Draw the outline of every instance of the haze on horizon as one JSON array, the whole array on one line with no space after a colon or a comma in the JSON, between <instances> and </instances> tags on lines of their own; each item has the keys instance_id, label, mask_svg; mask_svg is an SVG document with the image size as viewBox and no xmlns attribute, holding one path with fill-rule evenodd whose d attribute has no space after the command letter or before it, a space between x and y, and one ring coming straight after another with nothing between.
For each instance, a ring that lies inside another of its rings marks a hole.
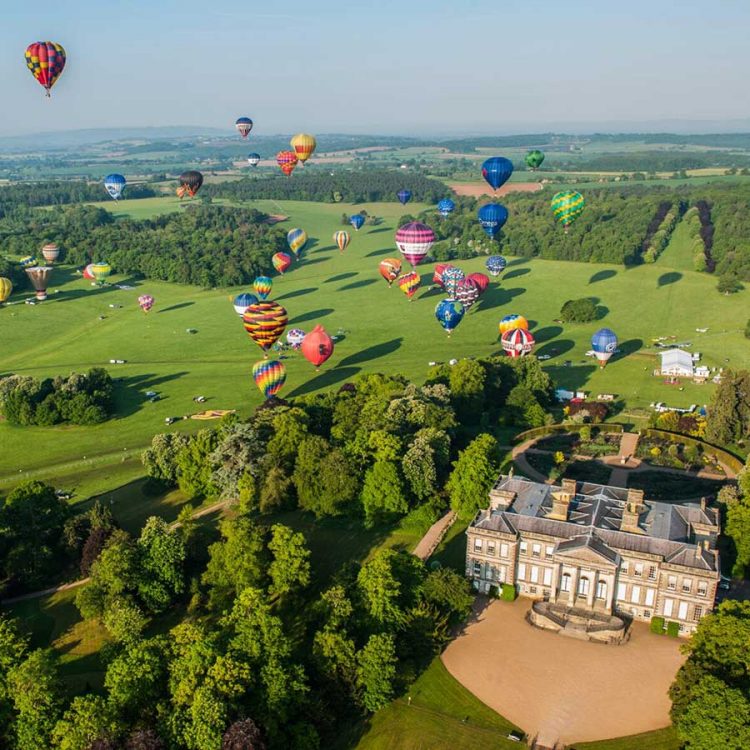
<instances>
[{"instance_id":1,"label":"haze on horizon","mask_svg":"<svg viewBox=\"0 0 750 750\"><path fill-rule=\"evenodd\" d=\"M750 122L746 77L750 64L750 4L743 0L637 0L611 7L599 0L570 0L562 5L543 0L410 0L381 0L372 7L292 0L278 6L234 0L166 0L112 3L77 0L57 5L16 4L4 10L0 36L0 79L4 83L0 136L88 128L186 125L230 127L238 115L253 117L258 135L293 131L403 134L498 133L533 131L601 129L611 122L613 130L679 129L679 122L708 122L712 130L732 129L732 122ZM30 42L49 39L62 43L68 55L67 66L48 101L24 64L23 51Z\"/></svg>"}]
</instances>

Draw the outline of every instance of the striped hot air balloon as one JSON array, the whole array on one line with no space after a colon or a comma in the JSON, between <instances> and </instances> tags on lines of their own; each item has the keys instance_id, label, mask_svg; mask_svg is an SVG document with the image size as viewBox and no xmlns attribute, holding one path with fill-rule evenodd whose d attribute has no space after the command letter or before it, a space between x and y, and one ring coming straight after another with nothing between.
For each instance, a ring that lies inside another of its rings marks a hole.
<instances>
[{"instance_id":1,"label":"striped hot air balloon","mask_svg":"<svg viewBox=\"0 0 750 750\"><path fill-rule=\"evenodd\" d=\"M384 258L379 264L379 273L388 283L389 287L391 287L393 282L398 278L402 268L402 263L400 259L394 258Z\"/></svg>"},{"instance_id":2,"label":"striped hot air balloon","mask_svg":"<svg viewBox=\"0 0 750 750\"><path fill-rule=\"evenodd\" d=\"M51 41L38 41L29 45L25 52L25 57L27 66L38 83L44 87L47 97L49 97L51 89L59 78L62 73L66 63L66 54L62 45Z\"/></svg>"},{"instance_id":3,"label":"striped hot air balloon","mask_svg":"<svg viewBox=\"0 0 750 750\"><path fill-rule=\"evenodd\" d=\"M469 278L467 277L457 284L455 296L456 300L462 304L467 311L471 308L478 299L480 295L480 290L478 284Z\"/></svg>"},{"instance_id":4,"label":"striped hot air balloon","mask_svg":"<svg viewBox=\"0 0 750 750\"><path fill-rule=\"evenodd\" d=\"M94 278L99 285L102 285L107 277L112 273L112 268L107 262L96 262L91 264L87 267Z\"/></svg>"},{"instance_id":5,"label":"striped hot air balloon","mask_svg":"<svg viewBox=\"0 0 750 750\"><path fill-rule=\"evenodd\" d=\"M422 261L429 252L436 238L433 230L428 225L415 221L404 225L397 230L395 237L396 246L402 254L405 259L414 268Z\"/></svg>"},{"instance_id":6,"label":"striped hot air balloon","mask_svg":"<svg viewBox=\"0 0 750 750\"><path fill-rule=\"evenodd\" d=\"M505 332L502 336L501 340L503 349L507 355L513 358L527 355L531 352L535 343L534 338L530 332L523 328L516 328Z\"/></svg>"},{"instance_id":7,"label":"striped hot air balloon","mask_svg":"<svg viewBox=\"0 0 750 750\"><path fill-rule=\"evenodd\" d=\"M273 346L283 333L288 322L287 310L275 301L264 301L250 305L243 314L243 326L250 337L265 353Z\"/></svg>"},{"instance_id":8,"label":"striped hot air balloon","mask_svg":"<svg viewBox=\"0 0 750 750\"><path fill-rule=\"evenodd\" d=\"M456 293L458 285L465 277L464 272L459 268L451 265L443 270L442 278L443 287L448 296L449 299L456 299Z\"/></svg>"},{"instance_id":9,"label":"striped hot air balloon","mask_svg":"<svg viewBox=\"0 0 750 750\"><path fill-rule=\"evenodd\" d=\"M413 271L410 271L398 277L397 281L397 285L406 296L411 301L414 295L420 286L421 280L420 275Z\"/></svg>"},{"instance_id":10,"label":"striped hot air balloon","mask_svg":"<svg viewBox=\"0 0 750 750\"><path fill-rule=\"evenodd\" d=\"M82 278L89 280L93 280L94 278L93 274L91 269L92 269L93 264L89 264L84 267L82 274Z\"/></svg>"},{"instance_id":11,"label":"striped hot air balloon","mask_svg":"<svg viewBox=\"0 0 750 750\"><path fill-rule=\"evenodd\" d=\"M349 244L351 240L351 236L347 231L343 230L339 230L334 233L333 238L334 243L337 245L341 253L346 249Z\"/></svg>"},{"instance_id":12,"label":"striped hot air balloon","mask_svg":"<svg viewBox=\"0 0 750 750\"><path fill-rule=\"evenodd\" d=\"M257 276L253 283L253 290L260 300L265 300L270 293L273 286L273 281L270 277L264 276Z\"/></svg>"},{"instance_id":13,"label":"striped hot air balloon","mask_svg":"<svg viewBox=\"0 0 750 750\"><path fill-rule=\"evenodd\" d=\"M281 151L277 153L276 159L277 163L281 170L286 176L290 176L298 162L298 158L295 152L291 151Z\"/></svg>"},{"instance_id":14,"label":"striped hot air balloon","mask_svg":"<svg viewBox=\"0 0 750 750\"><path fill-rule=\"evenodd\" d=\"M582 195L576 191L561 191L554 195L551 202L551 208L554 216L563 227L566 234L571 224L582 214L585 205L585 201Z\"/></svg>"},{"instance_id":15,"label":"striped hot air balloon","mask_svg":"<svg viewBox=\"0 0 750 750\"><path fill-rule=\"evenodd\" d=\"M4 277L0 277L0 304L5 303L12 293L13 287L12 281L8 278Z\"/></svg>"},{"instance_id":16,"label":"striped hot air balloon","mask_svg":"<svg viewBox=\"0 0 750 750\"><path fill-rule=\"evenodd\" d=\"M254 364L252 370L252 375L256 385L266 399L270 399L280 392L286 381L286 371L284 365L280 362L276 360L263 360Z\"/></svg>"},{"instance_id":17,"label":"striped hot air balloon","mask_svg":"<svg viewBox=\"0 0 750 750\"><path fill-rule=\"evenodd\" d=\"M295 257L298 259L308 239L308 235L303 229L297 228L292 228L287 234L287 242Z\"/></svg>"},{"instance_id":18,"label":"striped hot air balloon","mask_svg":"<svg viewBox=\"0 0 750 750\"><path fill-rule=\"evenodd\" d=\"M19 262L21 266L25 268L28 267L33 266L37 264L37 260L36 256L30 255L21 258Z\"/></svg>"},{"instance_id":19,"label":"striped hot air balloon","mask_svg":"<svg viewBox=\"0 0 750 750\"><path fill-rule=\"evenodd\" d=\"M235 126L242 138L247 138L253 127L253 122L251 118L247 117L240 117L235 121Z\"/></svg>"},{"instance_id":20,"label":"striped hot air balloon","mask_svg":"<svg viewBox=\"0 0 750 750\"><path fill-rule=\"evenodd\" d=\"M288 253L278 252L271 257L272 265L276 271L283 275L286 270L292 265L292 258Z\"/></svg>"},{"instance_id":21,"label":"striped hot air balloon","mask_svg":"<svg viewBox=\"0 0 750 750\"><path fill-rule=\"evenodd\" d=\"M44 258L48 263L53 263L59 258L60 250L59 246L55 243L48 243L43 246L41 251Z\"/></svg>"},{"instance_id":22,"label":"striped hot air balloon","mask_svg":"<svg viewBox=\"0 0 750 750\"><path fill-rule=\"evenodd\" d=\"M487 289L489 287L490 281L489 277L484 274L479 272L475 272L468 275L465 279L473 281L479 288L479 292L481 296Z\"/></svg>"},{"instance_id":23,"label":"striped hot air balloon","mask_svg":"<svg viewBox=\"0 0 750 750\"><path fill-rule=\"evenodd\" d=\"M501 337L506 332L520 328L528 331L528 322L522 315L516 314L508 314L501 319L498 326Z\"/></svg>"},{"instance_id":24,"label":"striped hot air balloon","mask_svg":"<svg viewBox=\"0 0 750 750\"><path fill-rule=\"evenodd\" d=\"M289 142L300 163L304 164L312 155L316 147L316 140L314 136L304 133L300 133L293 136Z\"/></svg>"}]
</instances>

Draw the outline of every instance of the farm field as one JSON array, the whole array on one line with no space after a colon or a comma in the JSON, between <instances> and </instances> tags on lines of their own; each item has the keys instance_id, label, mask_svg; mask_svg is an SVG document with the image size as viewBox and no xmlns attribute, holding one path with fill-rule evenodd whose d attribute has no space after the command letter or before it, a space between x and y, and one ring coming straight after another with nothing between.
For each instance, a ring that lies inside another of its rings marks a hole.
<instances>
[{"instance_id":1,"label":"farm field","mask_svg":"<svg viewBox=\"0 0 750 750\"><path fill-rule=\"evenodd\" d=\"M340 255L329 239L351 205L260 201L248 205L291 217L282 227L304 226L311 239L303 261L282 277L276 277L272 296L287 308L291 326L308 330L318 322L340 337L333 358L318 372L297 353L285 358L288 376L282 398L339 386L360 372L386 370L419 380L425 377L429 362L498 353L497 320L513 311L528 317L538 344L535 353L551 357L545 365L561 387L618 394L630 409L663 400L673 407L707 403L713 386L685 383L683 391L650 374L659 361L650 339L671 334L703 354L703 363L716 367L746 362L746 342L741 333L747 316L748 291L726 297L715 292L716 278L688 270L675 256L677 270L669 267L672 248L666 250L658 264L635 268L515 258L449 339L434 319L433 310L443 293L429 289L433 264L419 266L424 287L410 303L397 287L389 288L376 271L381 258L396 255L392 234L404 209L397 203L357 206L383 217L383 225L354 232L349 248ZM0 423L0 443L9 447L0 454L0 488L27 477L52 479L83 497L139 477L138 454L156 432L164 430L164 417L189 415L203 408L236 409L247 415L262 399L250 377L250 366L261 358L260 350L249 340L228 299L240 289L202 289L159 282L111 278L112 286L96 289L72 270L61 266L54 277L48 302L35 306L13 305L0 311L3 340L2 370L45 377L104 364L117 379L117 418L96 427L15 427ZM620 336L622 352L602 371L585 354L592 331L601 325L611 326ZM587 325L562 325L554 322L566 299L593 295L601 307L601 320ZM110 210L142 217L179 209L178 200L167 197L102 204ZM136 305L137 295L146 292L157 298L155 308L145 316ZM484 270L483 258L458 262L466 272ZM206 423L190 420L177 422L175 429L194 430ZM150 403L144 394L155 389L162 398ZM191 398L203 394L208 402L198 407ZM134 286L131 290L119 290L114 285L126 281ZM108 366L109 359L125 359L127 364Z\"/></svg>"}]
</instances>

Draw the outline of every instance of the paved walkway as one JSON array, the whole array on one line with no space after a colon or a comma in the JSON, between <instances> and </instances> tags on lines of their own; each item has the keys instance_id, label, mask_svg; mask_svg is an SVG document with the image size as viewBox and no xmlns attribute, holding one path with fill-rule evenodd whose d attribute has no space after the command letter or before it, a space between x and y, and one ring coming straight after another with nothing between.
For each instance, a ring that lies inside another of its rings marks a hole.
<instances>
[{"instance_id":1,"label":"paved walkway","mask_svg":"<svg viewBox=\"0 0 750 750\"><path fill-rule=\"evenodd\" d=\"M442 654L443 663L453 676L482 701L532 736L537 735L540 744L552 747L558 741L565 743L583 742L635 734L670 725L668 689L684 659L680 652L682 640L651 634L644 623L634 623L630 640L619 647L581 641L532 627L524 619L531 601L523 598L511 603L477 597L473 617Z\"/></svg>"},{"instance_id":2,"label":"paved walkway","mask_svg":"<svg viewBox=\"0 0 750 750\"><path fill-rule=\"evenodd\" d=\"M524 455L529 451L534 452L537 450L532 448L538 439L530 439L512 448L512 460L518 467L525 476L537 482L550 483L550 480L543 474L532 467Z\"/></svg>"},{"instance_id":3,"label":"paved walkway","mask_svg":"<svg viewBox=\"0 0 750 750\"><path fill-rule=\"evenodd\" d=\"M442 540L445 535L456 519L456 515L454 511L449 511L431 526L413 550L413 554L423 561L426 561L433 553Z\"/></svg>"}]
</instances>

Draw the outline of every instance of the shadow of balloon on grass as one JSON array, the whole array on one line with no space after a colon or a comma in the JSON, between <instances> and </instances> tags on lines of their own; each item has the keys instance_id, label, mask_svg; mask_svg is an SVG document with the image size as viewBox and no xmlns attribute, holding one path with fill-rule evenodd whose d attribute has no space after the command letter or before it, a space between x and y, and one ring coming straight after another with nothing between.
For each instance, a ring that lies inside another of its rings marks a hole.
<instances>
[{"instance_id":1,"label":"shadow of balloon on grass","mask_svg":"<svg viewBox=\"0 0 750 750\"><path fill-rule=\"evenodd\" d=\"M290 398L304 395L329 386L346 381L356 375L362 369L359 367L342 367L340 364L332 369L323 371L313 377L290 392L287 397Z\"/></svg>"},{"instance_id":2,"label":"shadow of balloon on grass","mask_svg":"<svg viewBox=\"0 0 750 750\"><path fill-rule=\"evenodd\" d=\"M298 297L317 291L318 287L312 287L310 288L306 288L294 291L275 297L275 300L278 301L290 299Z\"/></svg>"},{"instance_id":3,"label":"shadow of balloon on grass","mask_svg":"<svg viewBox=\"0 0 750 750\"><path fill-rule=\"evenodd\" d=\"M325 279L323 283L334 283L340 281L346 280L357 276L359 272L347 272L338 274L327 279Z\"/></svg>"},{"instance_id":4,"label":"shadow of balloon on grass","mask_svg":"<svg viewBox=\"0 0 750 750\"><path fill-rule=\"evenodd\" d=\"M390 251L393 253L395 258L398 254L397 248L392 248L388 247L383 249L372 251L364 256L367 257L374 257L383 255L387 255Z\"/></svg>"},{"instance_id":5,"label":"shadow of balloon on grass","mask_svg":"<svg viewBox=\"0 0 750 750\"><path fill-rule=\"evenodd\" d=\"M367 234L375 234L385 232L393 231L392 227L386 226L385 227L381 227L368 231Z\"/></svg>"},{"instance_id":6,"label":"shadow of balloon on grass","mask_svg":"<svg viewBox=\"0 0 750 750\"><path fill-rule=\"evenodd\" d=\"M193 301L188 301L176 304L163 308L157 310L157 313L161 314L162 313L170 312L186 308L195 304Z\"/></svg>"},{"instance_id":7,"label":"shadow of balloon on grass","mask_svg":"<svg viewBox=\"0 0 750 750\"><path fill-rule=\"evenodd\" d=\"M142 409L149 400L144 393L149 390L154 390L158 392L158 388L166 383L171 382L189 374L186 370L163 375L157 375L153 373L147 373L115 379L113 392L114 410L114 418L123 418L131 415ZM160 393L160 401L165 398Z\"/></svg>"},{"instance_id":8,"label":"shadow of balloon on grass","mask_svg":"<svg viewBox=\"0 0 750 750\"><path fill-rule=\"evenodd\" d=\"M617 275L617 271L612 269L607 269L596 272L589 279L588 283L590 284L599 282L607 280Z\"/></svg>"},{"instance_id":9,"label":"shadow of balloon on grass","mask_svg":"<svg viewBox=\"0 0 750 750\"><path fill-rule=\"evenodd\" d=\"M337 291L342 291L356 289L363 287L368 286L375 283L375 279L364 279L347 284L341 287L339 287Z\"/></svg>"},{"instance_id":10,"label":"shadow of balloon on grass","mask_svg":"<svg viewBox=\"0 0 750 750\"><path fill-rule=\"evenodd\" d=\"M321 308L319 309L313 310L295 317L289 321L289 325L297 325L303 322L314 320L324 317L335 311L331 308Z\"/></svg>"},{"instance_id":11,"label":"shadow of balloon on grass","mask_svg":"<svg viewBox=\"0 0 750 750\"><path fill-rule=\"evenodd\" d=\"M503 280L506 281L526 275L530 273L532 269L526 268L518 268L506 273L503 277Z\"/></svg>"},{"instance_id":12,"label":"shadow of balloon on grass","mask_svg":"<svg viewBox=\"0 0 750 750\"><path fill-rule=\"evenodd\" d=\"M643 348L643 340L638 338L639 339L629 339L620 343L618 347L619 351L612 356L611 361L615 361L627 356L635 354Z\"/></svg>"},{"instance_id":13,"label":"shadow of balloon on grass","mask_svg":"<svg viewBox=\"0 0 750 750\"><path fill-rule=\"evenodd\" d=\"M551 358L559 357L564 355L571 351L575 347L575 343L571 340L567 339L556 339L553 341L549 341L536 349L534 353L538 357L543 356L547 356Z\"/></svg>"},{"instance_id":14,"label":"shadow of balloon on grass","mask_svg":"<svg viewBox=\"0 0 750 750\"><path fill-rule=\"evenodd\" d=\"M673 271L662 274L657 281L657 286L661 287L675 283L682 279L683 275L682 273L676 271Z\"/></svg>"},{"instance_id":15,"label":"shadow of balloon on grass","mask_svg":"<svg viewBox=\"0 0 750 750\"><path fill-rule=\"evenodd\" d=\"M542 344L558 337L563 333L563 328L560 326L547 326L536 330L532 330L534 338L537 344Z\"/></svg>"},{"instance_id":16,"label":"shadow of balloon on grass","mask_svg":"<svg viewBox=\"0 0 750 750\"><path fill-rule=\"evenodd\" d=\"M507 289L503 287L490 287L484 295L480 298L481 310L487 310L510 304L513 299L523 294L527 291L525 288L515 288Z\"/></svg>"},{"instance_id":17,"label":"shadow of balloon on grass","mask_svg":"<svg viewBox=\"0 0 750 750\"><path fill-rule=\"evenodd\" d=\"M364 363L389 355L399 349L403 340L402 336L389 341L383 342L354 353L341 360L339 364L345 366Z\"/></svg>"}]
</instances>

